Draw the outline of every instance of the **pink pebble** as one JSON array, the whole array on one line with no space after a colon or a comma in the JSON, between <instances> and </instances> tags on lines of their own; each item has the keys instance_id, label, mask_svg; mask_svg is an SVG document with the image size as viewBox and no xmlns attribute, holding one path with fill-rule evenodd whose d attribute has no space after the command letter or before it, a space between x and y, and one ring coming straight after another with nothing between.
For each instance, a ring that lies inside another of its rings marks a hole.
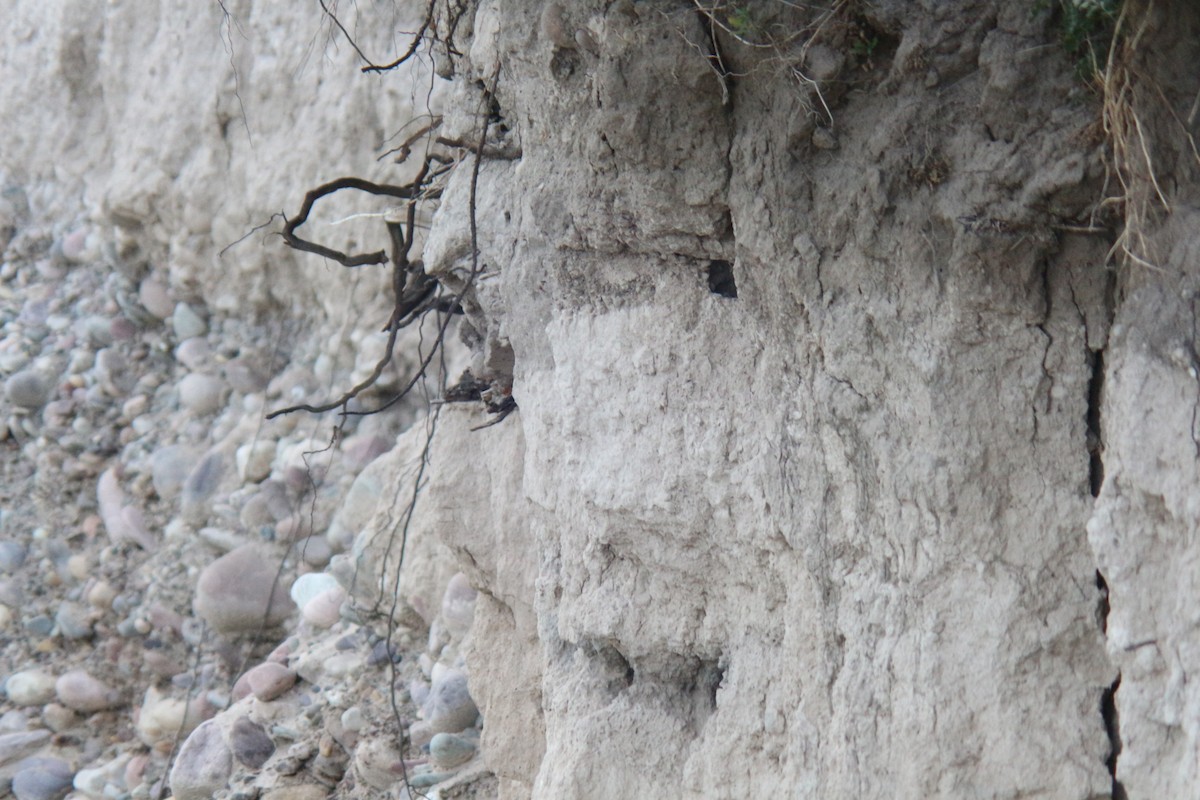
<instances>
[{"instance_id":1,"label":"pink pebble","mask_svg":"<svg viewBox=\"0 0 1200 800\"><path fill-rule=\"evenodd\" d=\"M165 284L156 277L151 276L144 279L139 287L138 297L142 305L151 314L159 319L165 319L173 313L175 305Z\"/></svg>"},{"instance_id":2,"label":"pink pebble","mask_svg":"<svg viewBox=\"0 0 1200 800\"><path fill-rule=\"evenodd\" d=\"M268 656L265 660L286 665L290 656L290 647L286 641L277 646Z\"/></svg>"},{"instance_id":3,"label":"pink pebble","mask_svg":"<svg viewBox=\"0 0 1200 800\"><path fill-rule=\"evenodd\" d=\"M115 341L127 341L133 338L136 334L137 330L135 325L130 321L123 317L117 317L111 321L109 326L110 332Z\"/></svg>"},{"instance_id":4,"label":"pink pebble","mask_svg":"<svg viewBox=\"0 0 1200 800\"><path fill-rule=\"evenodd\" d=\"M140 754L132 757L125 767L124 777L126 788L130 790L136 789L142 782L143 775L149 763L149 756L145 754Z\"/></svg>"},{"instance_id":5,"label":"pink pebble","mask_svg":"<svg viewBox=\"0 0 1200 800\"><path fill-rule=\"evenodd\" d=\"M320 593L306 604L302 610L302 617L308 622L318 628L329 628L340 620L340 610L347 597L345 590L340 586L335 586Z\"/></svg>"},{"instance_id":6,"label":"pink pebble","mask_svg":"<svg viewBox=\"0 0 1200 800\"><path fill-rule=\"evenodd\" d=\"M268 702L279 697L290 689L296 683L297 677L296 672L275 662L265 662L255 667L246 673L246 679L251 691L259 701Z\"/></svg>"},{"instance_id":7,"label":"pink pebble","mask_svg":"<svg viewBox=\"0 0 1200 800\"><path fill-rule=\"evenodd\" d=\"M64 257L68 260L74 263L83 263L86 259L88 232L86 228L81 228L73 231L65 236L62 242L62 252Z\"/></svg>"},{"instance_id":8,"label":"pink pebble","mask_svg":"<svg viewBox=\"0 0 1200 800\"><path fill-rule=\"evenodd\" d=\"M113 708L121 704L120 694L83 670L72 670L59 677L56 683L56 693L60 702L73 710L84 712L93 712Z\"/></svg>"}]
</instances>

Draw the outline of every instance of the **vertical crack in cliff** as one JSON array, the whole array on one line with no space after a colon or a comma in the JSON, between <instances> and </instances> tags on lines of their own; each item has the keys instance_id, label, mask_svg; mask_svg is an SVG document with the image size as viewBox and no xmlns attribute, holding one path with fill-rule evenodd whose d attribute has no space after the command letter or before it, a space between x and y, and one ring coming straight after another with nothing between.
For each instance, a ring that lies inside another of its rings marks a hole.
<instances>
[{"instance_id":1,"label":"vertical crack in cliff","mask_svg":"<svg viewBox=\"0 0 1200 800\"><path fill-rule=\"evenodd\" d=\"M1050 259L1045 259L1042 263L1042 273L1041 277L1043 298L1043 313L1042 318L1034 327L1045 337L1046 341L1041 357L1040 365L1044 382L1046 386L1046 413L1053 411L1053 397L1054 379L1049 369L1048 362L1051 350L1054 344L1054 338L1049 329L1049 323L1053 309L1052 288L1050 282ZM1033 438L1036 442L1039 430L1039 421L1037 407L1037 398L1036 393L1031 402L1031 406L1033 421Z\"/></svg>"},{"instance_id":2,"label":"vertical crack in cliff","mask_svg":"<svg viewBox=\"0 0 1200 800\"><path fill-rule=\"evenodd\" d=\"M1086 359L1090 372L1087 384L1086 427L1086 448L1088 455L1088 483L1091 496L1098 499L1104 480L1103 446L1101 416L1104 393L1105 349L1101 347L1094 350L1088 349ZM1109 752L1104 761L1112 782L1110 791L1112 800L1127 800L1127 795L1117 776L1117 763L1121 750L1121 745L1116 697L1121 681L1119 671L1114 681L1102 692L1099 710L1109 743ZM1107 636L1108 617L1111 609L1107 581L1098 568L1095 573L1095 584L1099 594L1096 612L1097 623L1102 635ZM1111 303L1111 278L1105 296L1106 303ZM1086 332L1086 319L1080 310L1080 315L1084 322Z\"/></svg>"},{"instance_id":3,"label":"vertical crack in cliff","mask_svg":"<svg viewBox=\"0 0 1200 800\"><path fill-rule=\"evenodd\" d=\"M1189 354L1191 362L1189 371L1196 384L1197 393L1195 402L1192 409L1190 432L1197 456L1200 459L1200 435L1198 435L1198 423L1200 423L1200 354L1197 350L1197 343L1200 339L1200 322L1198 322L1197 303L1200 298L1200 294L1193 293L1189 303L1191 315L1192 331L1191 341L1189 345Z\"/></svg>"},{"instance_id":4,"label":"vertical crack in cliff","mask_svg":"<svg viewBox=\"0 0 1200 800\"><path fill-rule=\"evenodd\" d=\"M1104 477L1103 444L1100 423L1101 404L1103 392L1104 368L1105 362L1103 348L1095 351L1089 351L1087 357L1090 375L1087 387L1086 446L1088 453L1088 480L1090 492L1093 498L1098 498Z\"/></svg>"},{"instance_id":5,"label":"vertical crack in cliff","mask_svg":"<svg viewBox=\"0 0 1200 800\"><path fill-rule=\"evenodd\" d=\"M1127 795L1122 784L1117 777L1117 763L1122 748L1120 736L1118 711L1116 705L1116 695L1121 683L1121 675L1118 671L1116 678L1102 693L1099 708L1105 732L1109 741L1109 751L1104 762L1110 777L1111 784L1110 795L1112 800L1127 800ZM1097 620L1102 634L1107 635L1107 620L1110 609L1108 586L1103 575L1098 569L1095 574L1095 584L1101 596L1097 606Z\"/></svg>"}]
</instances>

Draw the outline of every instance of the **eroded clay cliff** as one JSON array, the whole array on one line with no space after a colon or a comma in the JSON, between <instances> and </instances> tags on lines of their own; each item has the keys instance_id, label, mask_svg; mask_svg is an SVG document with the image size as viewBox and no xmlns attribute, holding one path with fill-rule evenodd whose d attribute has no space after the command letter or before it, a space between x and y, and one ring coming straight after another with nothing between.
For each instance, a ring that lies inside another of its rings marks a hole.
<instances>
[{"instance_id":1,"label":"eroded clay cliff","mask_svg":"<svg viewBox=\"0 0 1200 800\"><path fill-rule=\"evenodd\" d=\"M519 409L496 427L473 405L441 410L412 524L411 588L447 566L430 542L438 536L480 592L466 652L471 691L483 714L483 753L504 797L1054 797L1187 797L1198 791L1196 667L1198 389L1195 105L1198 14L1184 3L1125 2L1101 90L1081 79L1048 11L992 0L839 3L827 10L766 2L745 20L688 3L487 1L436 11L435 79L396 73L350 79L353 58L312 60L341 75L276 109L281 60L319 30L316 51L349 47L316 11L267 12L257 4L149 13L121 5L91 19L75 4L25 4L6 34L11 55L32 39L65 79L52 103L38 81L7 88L6 103L34 107L42 130L62 131L50 147L22 138L5 178L32 187L31 207L76 212L55 186L84 187L80 211L109 228L117 257L162 256L173 285L233 314L245 296L272 312L325 301L316 330L327 338L345 313L339 278L255 244L219 260L216 250L332 172L395 178L369 161L407 116L444 102L446 138L489 143L452 172L424 243L424 269L465 296L476 373L511 389ZM399 517L381 511L350 550L358 569L378 565ZM385 50L395 24L384 7L357 11L356 43ZM182 124L180 105L145 103L163 84L205 123ZM413 428L391 479L401 480L428 429ZM239 44L236 20L264 38Z\"/></svg>"}]
</instances>

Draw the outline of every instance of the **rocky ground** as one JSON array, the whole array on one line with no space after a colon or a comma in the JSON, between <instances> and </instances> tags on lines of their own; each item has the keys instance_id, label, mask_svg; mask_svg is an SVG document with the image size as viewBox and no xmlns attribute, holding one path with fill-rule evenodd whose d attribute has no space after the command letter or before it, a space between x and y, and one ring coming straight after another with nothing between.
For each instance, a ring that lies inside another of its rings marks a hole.
<instances>
[{"instance_id":1,"label":"rocky ground","mask_svg":"<svg viewBox=\"0 0 1200 800\"><path fill-rule=\"evenodd\" d=\"M475 758L480 724L459 653L471 625L475 591L442 560L395 601L381 587L392 545L380 564L363 562L360 530L393 537L403 528L403 508L423 457L427 425L414 425L428 396L378 415L349 418L334 436L336 418L293 414L266 423L265 412L286 404L322 401L367 375L383 346L382 333L313 330L305 321L224 317L172 293L159 273L130 274L112 266L101 233L84 225L58 231L27 226L11 239L0 270L0 374L4 381L0 452L0 784L21 800L68 798L270 798L488 796L494 781ZM407 361L399 357L366 404L395 390ZM409 541L409 558L436 562L435 544ZM337 363L349 336L359 363Z\"/></svg>"}]
</instances>

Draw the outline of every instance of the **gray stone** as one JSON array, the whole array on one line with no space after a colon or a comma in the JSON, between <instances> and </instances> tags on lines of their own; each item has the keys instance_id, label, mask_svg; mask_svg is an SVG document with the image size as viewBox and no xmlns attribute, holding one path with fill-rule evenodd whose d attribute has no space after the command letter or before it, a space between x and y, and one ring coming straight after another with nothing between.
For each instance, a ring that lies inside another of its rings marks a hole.
<instances>
[{"instance_id":1,"label":"gray stone","mask_svg":"<svg viewBox=\"0 0 1200 800\"><path fill-rule=\"evenodd\" d=\"M59 607L55 617L56 626L60 635L67 639L75 640L88 638L93 634L92 621L88 610L76 603L69 601L64 601Z\"/></svg>"},{"instance_id":2,"label":"gray stone","mask_svg":"<svg viewBox=\"0 0 1200 800\"><path fill-rule=\"evenodd\" d=\"M197 614L219 633L234 634L255 631L264 623L269 626L280 624L292 611L293 605L288 595L288 587L278 575L279 556L273 554L270 549L258 544L247 544L219 558L202 571L197 584L193 605Z\"/></svg>"},{"instance_id":3,"label":"gray stone","mask_svg":"<svg viewBox=\"0 0 1200 800\"><path fill-rule=\"evenodd\" d=\"M199 314L189 305L181 302L176 305L172 318L172 327L177 338L182 341L194 337L204 335L207 331L207 324Z\"/></svg>"},{"instance_id":4,"label":"gray stone","mask_svg":"<svg viewBox=\"0 0 1200 800\"><path fill-rule=\"evenodd\" d=\"M68 763L58 758L36 757L27 759L18 766L12 781L12 790L16 800L60 800L71 790L74 774Z\"/></svg>"},{"instance_id":5,"label":"gray stone","mask_svg":"<svg viewBox=\"0 0 1200 800\"><path fill-rule=\"evenodd\" d=\"M26 369L11 375L5 382L5 393L10 402L16 405L31 409L40 408L49 399L51 388L50 382L39 373L31 369Z\"/></svg>"},{"instance_id":6,"label":"gray stone","mask_svg":"<svg viewBox=\"0 0 1200 800\"><path fill-rule=\"evenodd\" d=\"M151 459L151 474L153 486L160 497L166 500L171 500L178 496L188 477L197 465L198 452L194 448L177 444L162 447L155 451Z\"/></svg>"},{"instance_id":7,"label":"gray stone","mask_svg":"<svg viewBox=\"0 0 1200 800\"><path fill-rule=\"evenodd\" d=\"M434 733L457 733L474 724L479 711L470 695L467 678L463 672L456 669L448 668L435 674L429 694L422 706L422 712L427 723Z\"/></svg>"},{"instance_id":8,"label":"gray stone","mask_svg":"<svg viewBox=\"0 0 1200 800\"><path fill-rule=\"evenodd\" d=\"M437 733L431 739L429 745L430 756L434 766L440 769L449 769L459 766L472 758L476 753L477 745L468 738L448 733Z\"/></svg>"},{"instance_id":9,"label":"gray stone","mask_svg":"<svg viewBox=\"0 0 1200 800\"><path fill-rule=\"evenodd\" d=\"M212 449L193 467L182 487L182 510L185 517L192 522L201 522L209 516L211 499L219 486L225 470L226 460L220 450Z\"/></svg>"},{"instance_id":10,"label":"gray stone","mask_svg":"<svg viewBox=\"0 0 1200 800\"><path fill-rule=\"evenodd\" d=\"M26 556L26 550L24 546L17 542L8 540L0 541L0 571L8 573L14 572L24 564Z\"/></svg>"},{"instance_id":11,"label":"gray stone","mask_svg":"<svg viewBox=\"0 0 1200 800\"><path fill-rule=\"evenodd\" d=\"M205 338L195 337L182 341L175 350L175 359L192 371L200 369L211 359L211 350Z\"/></svg>"},{"instance_id":12,"label":"gray stone","mask_svg":"<svg viewBox=\"0 0 1200 800\"><path fill-rule=\"evenodd\" d=\"M169 784L176 800L210 800L216 792L226 787L232 771L232 754L216 721L210 720L198 726L187 738L180 750L170 774Z\"/></svg>"},{"instance_id":13,"label":"gray stone","mask_svg":"<svg viewBox=\"0 0 1200 800\"><path fill-rule=\"evenodd\" d=\"M0 734L0 767L9 764L35 751L51 739L51 731L41 730Z\"/></svg>"},{"instance_id":14,"label":"gray stone","mask_svg":"<svg viewBox=\"0 0 1200 800\"><path fill-rule=\"evenodd\" d=\"M268 761L275 750L275 743L262 727L252 721L247 717L243 716L238 719L232 727L230 734L230 743L234 757L243 764L255 770L259 769Z\"/></svg>"}]
</instances>

